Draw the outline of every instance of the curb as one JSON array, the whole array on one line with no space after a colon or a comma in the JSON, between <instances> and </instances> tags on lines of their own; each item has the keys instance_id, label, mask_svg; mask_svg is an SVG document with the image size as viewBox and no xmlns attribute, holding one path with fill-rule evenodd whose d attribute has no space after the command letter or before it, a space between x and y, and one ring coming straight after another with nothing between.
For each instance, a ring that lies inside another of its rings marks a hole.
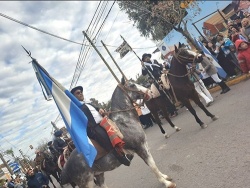
<instances>
[{"instance_id":1,"label":"curb","mask_svg":"<svg viewBox=\"0 0 250 188\"><path fill-rule=\"evenodd\" d=\"M226 82L227 85L230 86L237 84L242 81L245 81L249 79L250 78L250 74L244 74L242 75L237 77L231 80L227 81ZM207 90L211 93L212 93L216 92L222 89L218 85L210 89Z\"/></svg>"}]
</instances>

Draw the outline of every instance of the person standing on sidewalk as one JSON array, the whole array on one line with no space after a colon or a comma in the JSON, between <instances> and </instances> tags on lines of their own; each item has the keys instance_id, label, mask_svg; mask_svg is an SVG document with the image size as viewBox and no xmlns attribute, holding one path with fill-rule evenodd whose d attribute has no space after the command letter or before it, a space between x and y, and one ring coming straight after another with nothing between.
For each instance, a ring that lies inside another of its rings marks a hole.
<instances>
[{"instance_id":1,"label":"person standing on sidewalk","mask_svg":"<svg viewBox=\"0 0 250 188\"><path fill-rule=\"evenodd\" d=\"M203 71L202 72L207 74L208 75L220 86L222 90L220 94L222 94L226 93L231 90L230 89L224 81L219 78L217 72L218 72L216 67L215 66L212 62L212 59L208 58L210 57L205 56L204 52L202 51L203 52L199 52L202 54L203 58L204 59L200 62L203 68Z\"/></svg>"},{"instance_id":2,"label":"person standing on sidewalk","mask_svg":"<svg viewBox=\"0 0 250 188\"><path fill-rule=\"evenodd\" d=\"M243 40L238 39L238 40L235 41L236 51L237 49L238 54L238 58L242 72L245 74L246 74L250 73L250 43Z\"/></svg>"},{"instance_id":3,"label":"person standing on sidewalk","mask_svg":"<svg viewBox=\"0 0 250 188\"><path fill-rule=\"evenodd\" d=\"M201 72L198 68L198 65L196 65L195 70L189 74L189 78L194 85L195 87L195 89L200 96L204 99L206 103L206 107L210 106L213 102L214 101L213 98L210 93L207 89L201 78ZM191 69L188 70L191 71ZM190 68L189 66L188 68Z\"/></svg>"}]
</instances>

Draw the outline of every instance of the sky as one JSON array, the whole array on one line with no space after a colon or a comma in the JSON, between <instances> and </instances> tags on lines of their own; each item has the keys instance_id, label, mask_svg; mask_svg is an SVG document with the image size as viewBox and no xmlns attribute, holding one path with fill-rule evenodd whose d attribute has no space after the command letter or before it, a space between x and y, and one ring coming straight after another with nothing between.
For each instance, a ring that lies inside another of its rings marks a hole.
<instances>
[{"instance_id":1,"label":"sky","mask_svg":"<svg viewBox=\"0 0 250 188\"><path fill-rule=\"evenodd\" d=\"M0 1L0 39L1 43L0 48L0 123L0 153L12 148L14 152L15 156L20 156L20 148L26 156L34 157L35 149L29 149L29 145L33 145L35 148L42 142L47 142L51 140L53 129L50 122L55 121L59 114L59 112L53 100L49 101L45 100L40 86L36 78L34 71L30 62L31 60L21 46L23 46L31 52L31 56L37 60L49 73L66 88L70 88L74 73L78 60L81 49L81 44L84 38L82 31L87 29L98 5L100 1ZM136 28L125 13L121 11L116 3L115 3L107 19L95 44L100 52L114 70L115 74L121 79L121 75L115 67L113 62L106 51L101 44L101 39L106 45L110 52L127 77L135 79L137 74L141 74L141 65L137 57L130 51L122 60L119 55L115 50L123 41L120 36L121 34L138 55L140 57L145 53L152 53L156 48L157 43L148 38L142 37ZM87 61L77 82L77 85L83 85L85 99L95 98L100 102L106 102L110 100L117 83L97 53L93 50ZM201 14L191 20L194 22L216 10L222 9L232 1L200 1ZM171 37L168 42L170 46L185 41L184 37L180 34L176 32L171 32ZM12 19L19 21L67 40L63 40L36 30L16 22ZM197 37L199 34L189 21L188 28L193 37ZM109 0L105 14L106 15L113 2ZM159 58L161 54L157 53L151 56L161 62ZM59 128L65 125L61 119L57 124ZM202 21L195 24L200 30L202 26ZM4 155L6 160L12 159L8 155Z\"/></svg>"}]
</instances>

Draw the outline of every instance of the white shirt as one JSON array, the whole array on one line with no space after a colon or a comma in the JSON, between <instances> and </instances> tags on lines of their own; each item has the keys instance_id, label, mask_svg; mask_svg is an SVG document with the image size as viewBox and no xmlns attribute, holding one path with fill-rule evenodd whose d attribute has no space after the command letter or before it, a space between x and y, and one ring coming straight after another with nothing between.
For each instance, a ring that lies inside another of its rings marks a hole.
<instances>
[{"instance_id":1,"label":"white shirt","mask_svg":"<svg viewBox=\"0 0 250 188\"><path fill-rule=\"evenodd\" d=\"M86 103L82 102L83 103L87 106L93 116L94 119L97 124L99 124L103 118L101 115L93 106Z\"/></svg>"}]
</instances>

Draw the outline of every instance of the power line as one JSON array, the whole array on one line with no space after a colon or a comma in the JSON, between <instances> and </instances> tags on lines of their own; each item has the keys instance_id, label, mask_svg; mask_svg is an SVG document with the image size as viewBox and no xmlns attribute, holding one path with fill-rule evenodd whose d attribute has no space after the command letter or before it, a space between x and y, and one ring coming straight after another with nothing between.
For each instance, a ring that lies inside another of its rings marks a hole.
<instances>
[{"instance_id":1,"label":"power line","mask_svg":"<svg viewBox=\"0 0 250 188\"><path fill-rule=\"evenodd\" d=\"M70 40L59 36L48 32L37 28L35 27L20 21L10 17L1 13L0 12L0 16L4 17L11 20L23 25L24 25L33 29L41 32L45 34L47 34L54 37L67 41L73 43L83 46L91 47L91 45L88 45L81 43ZM116 47L116 48L119 46L107 45L108 46L112 47ZM145 47L144 49L150 48L154 48L152 47ZM95 46L98 47L104 47L102 46ZM142 49L140 48L133 48L136 49Z\"/></svg>"}]
</instances>

